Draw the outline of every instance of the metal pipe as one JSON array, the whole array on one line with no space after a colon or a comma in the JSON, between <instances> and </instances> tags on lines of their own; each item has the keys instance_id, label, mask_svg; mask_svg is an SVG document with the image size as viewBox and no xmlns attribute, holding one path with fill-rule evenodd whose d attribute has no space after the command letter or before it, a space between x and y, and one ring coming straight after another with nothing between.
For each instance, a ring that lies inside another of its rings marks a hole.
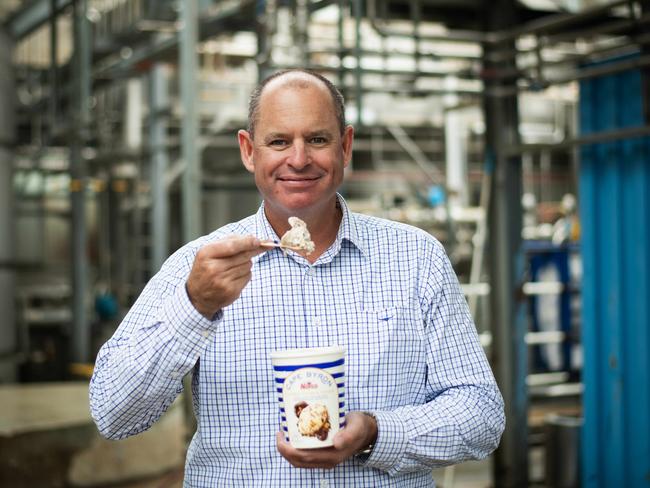
<instances>
[{"instance_id":1,"label":"metal pipe","mask_svg":"<svg viewBox=\"0 0 650 488\"><path fill-rule=\"evenodd\" d=\"M553 60L542 59L542 64L546 67L552 67L556 68L565 65L569 65L572 67L577 64L596 62L600 60L614 58L620 56L625 56L631 54L638 53L639 49L635 46L628 43L622 43L617 45L605 47L601 49L595 49L588 52L578 54L576 53L565 53L563 59ZM528 69L533 70L538 70L539 63L531 64L525 64L521 63L518 73L523 76ZM539 54L543 56L543 51Z\"/></svg>"},{"instance_id":2,"label":"metal pipe","mask_svg":"<svg viewBox=\"0 0 650 488\"><path fill-rule=\"evenodd\" d=\"M0 25L0 189L0 308L3 318L0 324L0 383L15 381L17 372L14 360L19 345L15 309L15 270L13 264L15 260L15 226L13 186L13 180L15 129L15 107L14 103L15 84L12 60L13 44L11 39Z\"/></svg>"},{"instance_id":3,"label":"metal pipe","mask_svg":"<svg viewBox=\"0 0 650 488\"><path fill-rule=\"evenodd\" d=\"M564 84L574 81L592 78L650 66L650 55L643 55L639 57L587 68L583 68L570 75L559 78L546 78L544 81L546 87L554 85ZM486 82L486 87L484 91L485 96L498 98L509 97L520 92L530 91L528 90L538 91L536 87L529 85L525 86L507 85L501 85L489 86ZM518 70L513 68L508 70L504 70L502 77L518 77Z\"/></svg>"},{"instance_id":4,"label":"metal pipe","mask_svg":"<svg viewBox=\"0 0 650 488\"><path fill-rule=\"evenodd\" d=\"M433 184L438 185L444 184L444 178L440 170L429 160L421 149L412 140L400 126L396 125L388 125L386 128L422 171L426 177L430 179Z\"/></svg>"},{"instance_id":5,"label":"metal pipe","mask_svg":"<svg viewBox=\"0 0 650 488\"><path fill-rule=\"evenodd\" d=\"M150 114L149 130L150 136L151 170L152 218L152 275L161 267L169 252L169 213L167 197L167 187L165 183L165 176L169 162L169 158L165 144L167 132L167 125L166 121L169 102L168 97L168 75L166 66L160 63L156 63L151 70L150 75L149 105Z\"/></svg>"},{"instance_id":6,"label":"metal pipe","mask_svg":"<svg viewBox=\"0 0 650 488\"><path fill-rule=\"evenodd\" d=\"M54 129L57 125L57 120L58 116L57 111L58 85L58 63L57 59L58 47L58 36L56 8L56 0L50 0L50 46L49 89L48 126L48 139L51 144Z\"/></svg>"},{"instance_id":7,"label":"metal pipe","mask_svg":"<svg viewBox=\"0 0 650 488\"><path fill-rule=\"evenodd\" d=\"M363 123L363 116L362 118L363 106L362 77L361 56L361 19L362 15L361 8L361 0L353 0L352 4L355 23L355 46L354 50L355 54L355 98L357 109L357 119L356 124L357 128L361 127Z\"/></svg>"},{"instance_id":8,"label":"metal pipe","mask_svg":"<svg viewBox=\"0 0 650 488\"><path fill-rule=\"evenodd\" d=\"M114 249L112 245L112 228L110 204L111 203L107 183L108 178L106 175L105 179L97 180L96 183L96 198L95 196L96 206L97 232L98 238L97 242L99 266L98 277L103 288L101 291L111 293L113 289L113 280L111 262L114 257Z\"/></svg>"},{"instance_id":9,"label":"metal pipe","mask_svg":"<svg viewBox=\"0 0 650 488\"><path fill-rule=\"evenodd\" d=\"M344 5L346 5L346 0L338 0L337 32L338 43L337 52L339 60L339 66L337 71L339 88L343 90L343 94L347 99L347 94L343 87L345 80L345 73L346 71L343 62L345 55L344 25Z\"/></svg>"},{"instance_id":10,"label":"metal pipe","mask_svg":"<svg viewBox=\"0 0 650 488\"><path fill-rule=\"evenodd\" d=\"M307 68L309 67L311 61L309 49L309 18L310 12L308 2L308 0L295 0L295 18L296 36L298 43L302 65Z\"/></svg>"},{"instance_id":11,"label":"metal pipe","mask_svg":"<svg viewBox=\"0 0 650 488\"><path fill-rule=\"evenodd\" d=\"M192 0L183 0L180 13L182 27L180 33L180 94L184 113L183 117L184 121L181 128L181 157L184 169L181 177L182 199L182 233L184 242L188 242L196 238L201 234L202 226L202 209L201 204L202 198L201 163L197 143L200 135L199 126L199 117L197 103L197 78L199 74L197 58L198 27L199 22L197 1ZM191 381L189 376L183 379L184 390L183 400L187 432L191 435L196 428L196 420L193 413Z\"/></svg>"},{"instance_id":12,"label":"metal pipe","mask_svg":"<svg viewBox=\"0 0 650 488\"><path fill-rule=\"evenodd\" d=\"M97 67L93 73L93 78L101 80L110 80L117 78L129 76L132 72L140 67L142 62L151 61L158 61L173 58L179 48L182 36L180 31L164 37L160 37L153 42L149 39L145 42L133 48L130 56L125 59L118 56L112 56L101 63L97 63ZM228 29L232 30L233 26L242 25L238 22L230 22L241 16L246 8L250 6L253 0L243 0L239 2L232 2L220 9L219 13L206 19L202 19L198 33L198 39L202 41L211 36L223 32ZM196 6L191 7L196 11ZM181 22L183 16L181 11Z\"/></svg>"},{"instance_id":13,"label":"metal pipe","mask_svg":"<svg viewBox=\"0 0 650 488\"><path fill-rule=\"evenodd\" d=\"M395 51L389 52L382 48L381 50L373 50L365 48L360 51L361 56L376 56L384 58L388 56L401 57L412 57L415 55L420 58L426 57L430 57L438 59L468 61L478 61L483 58L479 56L457 54L453 55L442 54L430 52L421 49L415 50L411 53ZM309 54L339 54L342 50L339 48L316 47L309 50Z\"/></svg>"},{"instance_id":14,"label":"metal pipe","mask_svg":"<svg viewBox=\"0 0 650 488\"><path fill-rule=\"evenodd\" d=\"M642 85L641 90L643 101L643 118L646 124L650 124L650 68L646 66L641 71L641 83ZM637 40L641 45L641 53L644 55L650 56L650 41L647 40L649 36L647 34L643 37L647 38L645 43L637 38ZM650 2L646 1L641 4L641 10L642 16L650 14Z\"/></svg>"},{"instance_id":15,"label":"metal pipe","mask_svg":"<svg viewBox=\"0 0 650 488\"><path fill-rule=\"evenodd\" d=\"M126 108L124 112L123 129L123 139L125 148L129 151L134 153L136 159L140 159L140 153L142 148L143 116L143 110L144 106L143 99L143 79L138 75L127 80L126 85Z\"/></svg>"},{"instance_id":16,"label":"metal pipe","mask_svg":"<svg viewBox=\"0 0 650 488\"><path fill-rule=\"evenodd\" d=\"M609 58L617 56L623 56L636 53L640 49L630 44L620 44L622 45L612 46L594 50L587 53L568 55L562 59L553 61L537 59L537 63L531 64L516 68L502 69L489 73L490 77L495 78L505 78L515 76L521 78L528 78L527 74L529 70L534 70L536 76L531 77L534 79L539 79L539 73L542 62L545 67L550 67L557 68L565 66L571 67L577 64L597 61L604 58ZM617 69L615 63L608 63L607 65L591 68L581 68L579 72L580 76L566 76L562 78L551 79L543 78L544 86L551 84L559 84L564 83L585 77L597 76L601 76L603 72L609 74L608 70L613 69ZM620 61L622 70L638 67L635 62L643 64L645 62L643 58L639 61L629 60ZM595 75L589 74L595 69ZM650 39L650 36L642 36L647 38ZM650 22L650 15L647 20Z\"/></svg>"},{"instance_id":17,"label":"metal pipe","mask_svg":"<svg viewBox=\"0 0 650 488\"><path fill-rule=\"evenodd\" d=\"M526 152L541 151L563 151L569 148L606 142L644 137L650 135L650 125L647 126L633 127L593 133L565 140L557 143L547 144L523 144L504 147L505 153L510 156L522 154Z\"/></svg>"},{"instance_id":18,"label":"metal pipe","mask_svg":"<svg viewBox=\"0 0 650 488\"><path fill-rule=\"evenodd\" d=\"M70 193L72 215L71 232L72 276L73 292L72 359L76 362L86 362L90 360L90 330L87 318L86 301L88 290L87 233L85 215L86 186L87 182L85 163L82 152L88 138L88 131L90 119L90 111L89 107L91 84L90 66L92 61L90 25L86 15L87 4L86 0L78 0L74 6L74 74L76 85L74 104L74 135L70 150L70 174L71 178Z\"/></svg>"},{"instance_id":19,"label":"metal pipe","mask_svg":"<svg viewBox=\"0 0 650 488\"><path fill-rule=\"evenodd\" d=\"M601 35L625 35L626 32L633 32L650 21L649 15L645 14L638 18L633 19L615 20L603 25L575 31L563 32L544 36L548 39L549 43L566 41L571 42L579 38L585 38L589 37L594 38Z\"/></svg>"},{"instance_id":20,"label":"metal pipe","mask_svg":"<svg viewBox=\"0 0 650 488\"><path fill-rule=\"evenodd\" d=\"M523 305L519 298L519 287L523 279L523 253L521 247L521 228L522 224L521 205L521 158L505 155L504 147L520 142L517 92L507 97L499 98L489 95L499 89L508 88L516 83L516 77L508 78L489 78L485 80L484 112L486 129L485 140L485 158L488 166L493 165L488 221L490 232L490 251L489 255L492 344L492 366L505 401L506 428L494 457L494 476L493 485L505 488L517 488L528 485L528 394L526 385L527 365L527 349L524 339L527 326ZM497 31L511 29L518 24L516 0L498 0L485 6L485 16L488 29ZM505 46L488 43L484 47L485 60L484 67L487 72L503 69L502 62L497 65L489 56L495 51L514 48L514 40L504 42ZM505 69L510 70L516 67L513 60L505 64Z\"/></svg>"},{"instance_id":21,"label":"metal pipe","mask_svg":"<svg viewBox=\"0 0 650 488\"><path fill-rule=\"evenodd\" d=\"M355 69L355 74L357 70L362 75L369 74L373 74L389 76L400 76L412 79L414 75L413 70L404 70L373 68L364 68L359 65ZM450 76L454 76L461 79L478 80L478 77L470 76L464 71L459 71L453 72L441 70L440 72L422 71L417 73L417 77L422 78L446 78ZM311 64L311 68L318 71L331 72L335 72L341 68L327 65L319 65ZM274 67L284 69L300 67L292 64L274 64Z\"/></svg>"},{"instance_id":22,"label":"metal pipe","mask_svg":"<svg viewBox=\"0 0 650 488\"><path fill-rule=\"evenodd\" d=\"M443 35L422 35L418 38L426 41L445 42L476 43L488 42L487 36L483 33L472 31L449 30ZM384 26L380 25L381 20L377 16L376 0L368 0L367 9L368 19L372 27L381 35L387 37L396 37L412 39L413 35L412 32L404 32L396 30L391 30Z\"/></svg>"},{"instance_id":23,"label":"metal pipe","mask_svg":"<svg viewBox=\"0 0 650 488\"><path fill-rule=\"evenodd\" d=\"M413 33L414 49L413 56L415 64L415 69L416 73L419 72L420 64L420 49L421 35L420 31L421 17L421 9L420 0L410 0L409 7L411 12L412 20Z\"/></svg>"},{"instance_id":24,"label":"metal pipe","mask_svg":"<svg viewBox=\"0 0 650 488\"><path fill-rule=\"evenodd\" d=\"M444 110L444 117L445 154L446 166L446 182L448 193L446 200L452 208L461 207L466 208L469 204L469 198L467 174L467 145L468 129L466 121L466 115L460 110ZM450 93L443 101L444 105L448 107L458 105L458 96ZM450 76L446 81L446 86L453 90L456 80Z\"/></svg>"},{"instance_id":25,"label":"metal pipe","mask_svg":"<svg viewBox=\"0 0 650 488\"><path fill-rule=\"evenodd\" d=\"M184 111L181 129L181 152L185 165L185 170L182 176L182 213L183 241L188 242L198 237L201 233L201 167L197 143L200 135L197 102L197 95L198 91L197 80L199 73L197 55L198 27L198 7L195 1L185 0L181 5L181 16L182 28L180 32L180 90L182 106Z\"/></svg>"},{"instance_id":26,"label":"metal pipe","mask_svg":"<svg viewBox=\"0 0 650 488\"><path fill-rule=\"evenodd\" d=\"M485 170L482 177L481 184L479 207L483 210L483 214L477 223L475 235L473 239L474 248L473 246L470 274L469 285L474 286L479 284L483 270L484 251L487 238L487 222L489 206L491 196L493 165L488 160L484 164ZM476 320L479 294L473 294L468 297L468 304L472 315Z\"/></svg>"},{"instance_id":27,"label":"metal pipe","mask_svg":"<svg viewBox=\"0 0 650 488\"><path fill-rule=\"evenodd\" d=\"M256 2L255 13L256 25L255 29L257 36L257 52L256 59L258 67L258 82L264 79L272 73L271 63L272 39L277 27L277 0L262 0Z\"/></svg>"},{"instance_id":28,"label":"metal pipe","mask_svg":"<svg viewBox=\"0 0 650 488\"><path fill-rule=\"evenodd\" d=\"M599 5L585 9L578 13L563 14L559 14L541 18L519 25L513 29L502 31L494 31L487 36L487 42L498 44L507 41L511 41L522 35L527 35L539 33L543 33L548 34L549 32L562 30L572 25L578 24L584 21L599 17L609 12L614 8L623 6L627 4L629 0L619 0L603 5Z\"/></svg>"},{"instance_id":29,"label":"metal pipe","mask_svg":"<svg viewBox=\"0 0 650 488\"><path fill-rule=\"evenodd\" d=\"M5 23L6 31L16 40L20 40L34 31L47 22L51 15L52 10L50 0L36 0L31 2L22 2L25 6L12 15ZM74 3L72 0L54 0L55 11L60 11Z\"/></svg>"}]
</instances>

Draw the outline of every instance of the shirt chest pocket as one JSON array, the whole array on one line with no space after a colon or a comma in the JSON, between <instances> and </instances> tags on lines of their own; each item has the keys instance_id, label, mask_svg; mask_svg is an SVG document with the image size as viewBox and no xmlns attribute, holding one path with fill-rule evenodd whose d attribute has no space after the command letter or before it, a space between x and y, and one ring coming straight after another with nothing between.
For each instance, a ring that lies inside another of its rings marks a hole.
<instances>
[{"instance_id":1,"label":"shirt chest pocket","mask_svg":"<svg viewBox=\"0 0 650 488\"><path fill-rule=\"evenodd\" d=\"M336 325L338 342L347 347L347 383L350 388L362 388L385 381L390 384L391 379L381 377L397 371L402 355L396 348L408 327L408 315L407 310L396 306L384 308L367 309L357 306L348 310L344 320L339 319Z\"/></svg>"}]
</instances>

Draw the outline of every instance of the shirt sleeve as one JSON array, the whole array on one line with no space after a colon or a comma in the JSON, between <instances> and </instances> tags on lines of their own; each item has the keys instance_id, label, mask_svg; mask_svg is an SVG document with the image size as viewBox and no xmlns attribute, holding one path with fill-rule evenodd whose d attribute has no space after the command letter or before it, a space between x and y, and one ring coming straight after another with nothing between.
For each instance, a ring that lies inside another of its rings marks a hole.
<instances>
[{"instance_id":1,"label":"shirt sleeve","mask_svg":"<svg viewBox=\"0 0 650 488\"><path fill-rule=\"evenodd\" d=\"M193 369L202 351L221 320L221 311L211 321L201 315L190 302L185 285L195 254L192 245L187 245L169 258L158 273L151 279L114 334L102 347L98 354L90 384L90 406L92 416L101 434L109 439L121 439L147 430L167 409L182 390L182 378Z\"/></svg>"},{"instance_id":2,"label":"shirt sleeve","mask_svg":"<svg viewBox=\"0 0 650 488\"><path fill-rule=\"evenodd\" d=\"M373 451L364 466L383 470L392 475L444 466L468 460L485 458L497 447L505 425L503 400L480 342L464 296L452 267L441 245L436 242L423 251L425 265L419 288L419 297L427 350L427 402L421 405L408 405L389 411L373 411L378 423L378 435Z\"/></svg>"}]
</instances>

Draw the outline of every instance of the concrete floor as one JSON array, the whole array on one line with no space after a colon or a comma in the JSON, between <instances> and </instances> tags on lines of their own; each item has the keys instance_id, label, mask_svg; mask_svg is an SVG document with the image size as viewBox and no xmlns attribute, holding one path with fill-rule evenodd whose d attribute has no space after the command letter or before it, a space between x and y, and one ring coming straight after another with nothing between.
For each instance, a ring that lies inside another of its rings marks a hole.
<instances>
[{"instance_id":1,"label":"concrete floor","mask_svg":"<svg viewBox=\"0 0 650 488\"><path fill-rule=\"evenodd\" d=\"M491 456L487 460L466 462L449 468L437 469L432 472L436 482L437 488L494 488L492 477L492 466L493 460ZM183 468L179 467L161 475L143 480L105 486L104 488L182 488L183 482ZM531 481L528 487L543 487L544 465L544 450L540 447L531 449L529 456L529 474Z\"/></svg>"},{"instance_id":2,"label":"concrete floor","mask_svg":"<svg viewBox=\"0 0 650 488\"><path fill-rule=\"evenodd\" d=\"M432 472L438 488L490 488L493 486L491 477L492 467L492 458L481 461L470 461L457 465L441 469L437 469Z\"/></svg>"},{"instance_id":3,"label":"concrete floor","mask_svg":"<svg viewBox=\"0 0 650 488\"><path fill-rule=\"evenodd\" d=\"M434 470L433 474L438 488L493 488L491 477L492 467L492 458L481 461L471 461L449 468ZM125 484L115 485L111 488L182 488L183 470L179 469L155 478Z\"/></svg>"},{"instance_id":4,"label":"concrete floor","mask_svg":"<svg viewBox=\"0 0 650 488\"><path fill-rule=\"evenodd\" d=\"M169 471L182 466L185 454L185 427L181 405L175 403L155 426L142 434L120 441L108 441L100 436L90 416L88 405L88 383L82 382L0 385L0 485L13 488L41 488L67 486L110 486L129 479L133 480L157 477L155 488L170 486L177 480L182 480L182 470L170 478L172 483L162 482Z\"/></svg>"}]
</instances>

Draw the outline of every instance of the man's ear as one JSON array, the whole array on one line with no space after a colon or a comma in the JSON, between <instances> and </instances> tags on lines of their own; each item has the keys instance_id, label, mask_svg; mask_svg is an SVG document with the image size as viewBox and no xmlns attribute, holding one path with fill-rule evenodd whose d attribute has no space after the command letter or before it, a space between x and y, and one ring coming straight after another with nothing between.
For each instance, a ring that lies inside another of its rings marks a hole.
<instances>
[{"instance_id":1,"label":"man's ear","mask_svg":"<svg viewBox=\"0 0 650 488\"><path fill-rule=\"evenodd\" d=\"M352 150L354 133L354 129L351 125L347 125L345 129L342 138L342 143L344 167L348 166L352 158Z\"/></svg>"},{"instance_id":2,"label":"man's ear","mask_svg":"<svg viewBox=\"0 0 650 488\"><path fill-rule=\"evenodd\" d=\"M241 158L242 162L245 167L249 172L254 173L253 150L253 142L252 138L249 133L245 130L238 130L238 140L240 151Z\"/></svg>"}]
</instances>

